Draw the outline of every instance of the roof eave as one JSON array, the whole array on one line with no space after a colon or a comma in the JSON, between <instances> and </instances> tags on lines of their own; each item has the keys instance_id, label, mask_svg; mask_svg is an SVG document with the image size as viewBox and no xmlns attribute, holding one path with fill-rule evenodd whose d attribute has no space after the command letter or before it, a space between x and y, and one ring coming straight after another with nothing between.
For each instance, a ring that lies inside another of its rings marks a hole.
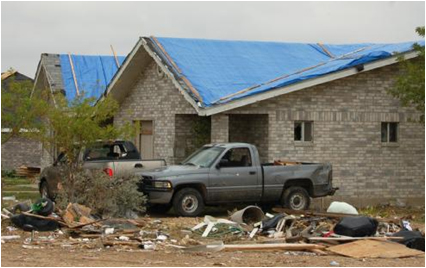
<instances>
[{"instance_id":1,"label":"roof eave","mask_svg":"<svg viewBox=\"0 0 426 268\"><path fill-rule=\"evenodd\" d=\"M103 100L109 94L113 91L118 81L128 67L130 62L131 62L142 45L142 38L140 38L137 43L129 54L126 58L125 60L114 75L111 81L108 85L104 93L100 97L97 102L99 102Z\"/></svg>"},{"instance_id":2,"label":"roof eave","mask_svg":"<svg viewBox=\"0 0 426 268\"><path fill-rule=\"evenodd\" d=\"M136 54L145 51L158 65L169 78L175 86L184 97L193 107L199 114L199 108L196 102L180 84L172 73L163 62L159 56L149 47L147 42L145 38L141 37L124 62L117 72L108 86L104 94L99 98L98 102L102 101L105 97L111 94L115 95L114 94L115 88L117 88L118 82L123 75L131 68L131 64L134 60Z\"/></svg>"},{"instance_id":3,"label":"roof eave","mask_svg":"<svg viewBox=\"0 0 426 268\"><path fill-rule=\"evenodd\" d=\"M154 60L162 70L170 79L174 85L188 102L191 104L199 115L201 110L197 103L191 95L182 86L171 71L158 55L158 54L153 51L148 45L147 41L143 38L142 37L143 45L144 47L147 52Z\"/></svg>"},{"instance_id":4,"label":"roof eave","mask_svg":"<svg viewBox=\"0 0 426 268\"><path fill-rule=\"evenodd\" d=\"M268 99L293 92L329 82L339 79L347 77L379 68L399 62L398 61L399 54L388 58L364 64L364 68L362 71L358 71L356 67L354 67L312 79L306 80L298 83L283 87L268 91L258 94L231 101L227 103L207 108L197 109L198 114L201 116L209 116L245 106L251 104ZM405 60L411 59L417 57L418 53L414 51L410 51L402 54Z\"/></svg>"}]
</instances>

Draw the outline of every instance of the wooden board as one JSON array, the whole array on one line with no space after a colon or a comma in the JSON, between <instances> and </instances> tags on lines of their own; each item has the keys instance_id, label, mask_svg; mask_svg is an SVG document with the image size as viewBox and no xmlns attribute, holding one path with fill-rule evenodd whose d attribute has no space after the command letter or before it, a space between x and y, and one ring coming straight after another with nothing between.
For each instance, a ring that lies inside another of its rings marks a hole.
<instances>
[{"instance_id":1,"label":"wooden board","mask_svg":"<svg viewBox=\"0 0 426 268\"><path fill-rule=\"evenodd\" d=\"M361 240L345 244L329 247L328 250L337 254L349 257L358 258L394 258L409 257L421 255L424 255L424 252L408 248L405 245L393 242L372 240Z\"/></svg>"},{"instance_id":2,"label":"wooden board","mask_svg":"<svg viewBox=\"0 0 426 268\"><path fill-rule=\"evenodd\" d=\"M280 243L276 243L278 244L272 243L274 244L238 244L224 245L224 250L229 251L235 251L256 250L285 250L292 251L290 250L298 251L318 249L322 250L326 248L323 246L318 245L314 244L302 244Z\"/></svg>"}]
</instances>

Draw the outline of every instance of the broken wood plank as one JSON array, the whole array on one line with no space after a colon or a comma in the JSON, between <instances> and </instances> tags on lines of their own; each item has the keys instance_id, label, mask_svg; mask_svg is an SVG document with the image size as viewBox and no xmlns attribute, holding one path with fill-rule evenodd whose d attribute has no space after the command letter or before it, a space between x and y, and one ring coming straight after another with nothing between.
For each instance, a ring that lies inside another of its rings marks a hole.
<instances>
[{"instance_id":1,"label":"broken wood plank","mask_svg":"<svg viewBox=\"0 0 426 268\"><path fill-rule=\"evenodd\" d=\"M68 56L71 68L73 80L74 82L77 96L81 95L80 94L79 90L76 76L74 66L71 55L72 54L68 53Z\"/></svg>"},{"instance_id":2,"label":"broken wood plank","mask_svg":"<svg viewBox=\"0 0 426 268\"><path fill-rule=\"evenodd\" d=\"M120 68L120 66L117 55L112 45L110 45L112 51L115 61L117 68Z\"/></svg>"},{"instance_id":3,"label":"broken wood plank","mask_svg":"<svg viewBox=\"0 0 426 268\"><path fill-rule=\"evenodd\" d=\"M50 217L38 215L27 212L21 212L21 214L28 216L42 219L55 221L62 225L66 227L69 227L65 222L61 221L61 218Z\"/></svg>"},{"instance_id":4,"label":"broken wood plank","mask_svg":"<svg viewBox=\"0 0 426 268\"><path fill-rule=\"evenodd\" d=\"M104 246L114 246L119 245L124 246L122 245L127 246L138 246L142 243L139 242L125 241L104 241L102 242Z\"/></svg>"},{"instance_id":5,"label":"broken wood plank","mask_svg":"<svg viewBox=\"0 0 426 268\"><path fill-rule=\"evenodd\" d=\"M16 235L4 236L2 234L1 239L2 240L6 241L9 240L13 240L20 239L21 237L20 235Z\"/></svg>"},{"instance_id":6,"label":"broken wood plank","mask_svg":"<svg viewBox=\"0 0 426 268\"><path fill-rule=\"evenodd\" d=\"M95 220L95 221L82 224L73 226L68 226L69 229L77 229L83 227L87 225L89 225L97 223L108 220L106 219L101 219L99 220Z\"/></svg>"},{"instance_id":7,"label":"broken wood plank","mask_svg":"<svg viewBox=\"0 0 426 268\"><path fill-rule=\"evenodd\" d=\"M424 252L406 247L405 245L388 241L366 240L361 240L349 243L330 247L328 250L337 254L349 257L358 258L397 258L418 256L423 255L424 257Z\"/></svg>"},{"instance_id":8,"label":"broken wood plank","mask_svg":"<svg viewBox=\"0 0 426 268\"><path fill-rule=\"evenodd\" d=\"M317 249L325 249L326 247L314 244L295 244L285 243L281 243L279 244L240 244L224 245L224 250L229 251L235 251L256 250L278 250L299 251Z\"/></svg>"}]
</instances>

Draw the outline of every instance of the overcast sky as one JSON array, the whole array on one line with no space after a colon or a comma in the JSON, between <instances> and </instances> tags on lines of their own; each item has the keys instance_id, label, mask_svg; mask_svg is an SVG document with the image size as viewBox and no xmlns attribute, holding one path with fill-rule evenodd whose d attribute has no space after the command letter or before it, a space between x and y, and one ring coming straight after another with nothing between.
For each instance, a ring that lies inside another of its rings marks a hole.
<instances>
[{"instance_id":1,"label":"overcast sky","mask_svg":"<svg viewBox=\"0 0 426 268\"><path fill-rule=\"evenodd\" d=\"M140 37L152 35L174 37L224 39L296 42L346 43L377 42L400 42L420 39L413 30L418 26L425 25L425 2L420 2L124 2L1 2L1 71L12 67L33 78L41 53L60 53L112 55L110 48L111 43L119 55L127 55Z\"/></svg>"}]
</instances>

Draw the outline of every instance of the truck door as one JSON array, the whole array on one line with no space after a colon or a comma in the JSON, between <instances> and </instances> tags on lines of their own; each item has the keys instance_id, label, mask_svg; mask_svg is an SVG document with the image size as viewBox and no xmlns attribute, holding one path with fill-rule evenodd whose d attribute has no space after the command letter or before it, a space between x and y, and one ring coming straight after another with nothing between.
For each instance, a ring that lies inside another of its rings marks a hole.
<instances>
[{"instance_id":1,"label":"truck door","mask_svg":"<svg viewBox=\"0 0 426 268\"><path fill-rule=\"evenodd\" d=\"M261 182L261 178L262 174L258 171L258 167L253 165L253 157L248 147L242 147L240 148L232 148L227 151L217 163L211 167L209 175L209 201L218 202L226 202L230 201L235 202L260 201L262 191Z\"/></svg>"},{"instance_id":2,"label":"truck door","mask_svg":"<svg viewBox=\"0 0 426 268\"><path fill-rule=\"evenodd\" d=\"M135 147L131 144L127 143L126 147L124 143L122 144L114 144L112 149L115 156L113 161L114 171L114 176L117 177L129 176L133 175L137 172L141 171L143 167L142 162L138 153Z\"/></svg>"}]
</instances>

